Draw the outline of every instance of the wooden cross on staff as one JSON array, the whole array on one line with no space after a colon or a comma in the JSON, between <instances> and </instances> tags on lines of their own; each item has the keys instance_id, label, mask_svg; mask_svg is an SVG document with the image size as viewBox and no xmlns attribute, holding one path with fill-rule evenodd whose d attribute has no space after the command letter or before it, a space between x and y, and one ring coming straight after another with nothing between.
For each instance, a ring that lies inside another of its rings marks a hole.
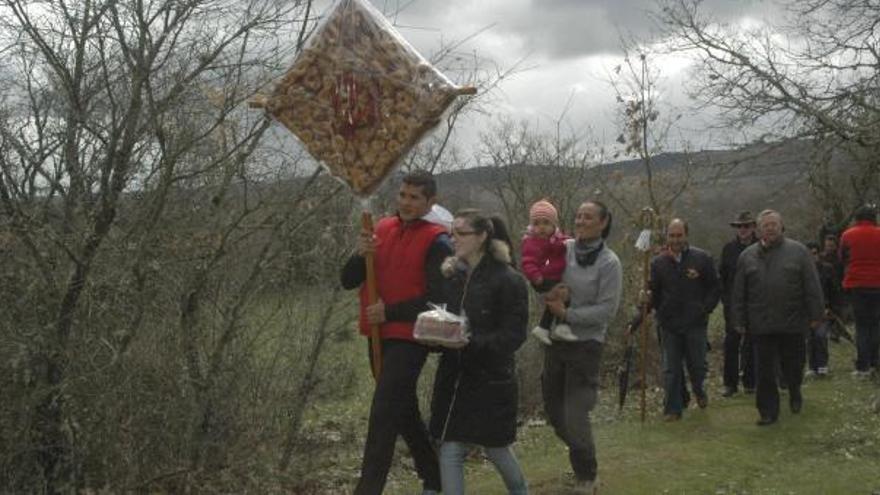
<instances>
[{"instance_id":1,"label":"wooden cross on staff","mask_svg":"<svg viewBox=\"0 0 880 495\"><path fill-rule=\"evenodd\" d=\"M651 287L651 278L650 263L652 256L652 238L656 220L656 212L651 208L643 208L641 220L643 228L635 247L643 252L642 266L643 278L643 293L648 294ZM639 326L640 334L640 379L641 383L640 418L643 424L646 418L647 360L648 332L650 326L649 319L650 301L641 301L640 310L641 314Z\"/></svg>"},{"instance_id":2,"label":"wooden cross on staff","mask_svg":"<svg viewBox=\"0 0 880 495\"><path fill-rule=\"evenodd\" d=\"M400 36L384 16L365 0L336 0L270 96L257 96L250 101L250 106L263 109L295 135L312 156L333 176L349 186L354 194L365 199L370 197L397 167L402 157L436 124L457 96L476 94L475 87L458 87L428 62ZM381 334L379 325L372 325L370 331L373 377L378 378L381 368ZM365 256L366 268L366 286L370 305L378 301L373 254ZM365 206L361 221L363 229L372 233L373 223L369 208Z\"/></svg>"}]
</instances>

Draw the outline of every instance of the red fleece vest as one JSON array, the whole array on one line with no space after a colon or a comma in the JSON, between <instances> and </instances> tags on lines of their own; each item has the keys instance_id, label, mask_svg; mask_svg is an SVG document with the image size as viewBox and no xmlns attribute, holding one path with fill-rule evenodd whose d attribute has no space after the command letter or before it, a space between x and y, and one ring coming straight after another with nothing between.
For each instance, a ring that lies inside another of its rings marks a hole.
<instances>
[{"instance_id":1,"label":"red fleece vest","mask_svg":"<svg viewBox=\"0 0 880 495\"><path fill-rule=\"evenodd\" d=\"M880 227L869 221L858 221L856 225L846 230L841 237L841 252L848 251L848 261L843 285L846 289L869 288L880 288Z\"/></svg>"},{"instance_id":2,"label":"red fleece vest","mask_svg":"<svg viewBox=\"0 0 880 495\"><path fill-rule=\"evenodd\" d=\"M437 236L446 231L441 226L417 219L405 226L398 216L384 218L377 223L374 230L378 243L374 257L378 296L386 306L422 296L426 293L425 263L428 251ZM396 339L413 340L413 330L414 322L396 322L384 322L380 327L380 334L383 339ZM366 283L360 288L360 329L362 334L369 335L369 326L366 320L365 309L367 302Z\"/></svg>"}]
</instances>

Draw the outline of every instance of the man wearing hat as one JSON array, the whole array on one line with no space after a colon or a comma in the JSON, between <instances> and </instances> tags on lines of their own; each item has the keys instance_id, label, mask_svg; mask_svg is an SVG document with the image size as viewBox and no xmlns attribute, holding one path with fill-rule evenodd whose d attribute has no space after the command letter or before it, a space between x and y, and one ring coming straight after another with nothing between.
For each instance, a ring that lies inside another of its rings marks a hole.
<instances>
[{"instance_id":1,"label":"man wearing hat","mask_svg":"<svg viewBox=\"0 0 880 495\"><path fill-rule=\"evenodd\" d=\"M754 368L754 359L751 339L749 335L743 335L736 331L732 319L732 301L731 297L738 259L743 250L758 240L755 232L756 222L750 211L741 211L730 224L736 231L736 237L723 247L719 269L722 289L721 298L724 310L725 328L723 378L724 389L721 396L729 397L737 392L740 379L740 371L742 371L742 385L747 393L753 392L755 387Z\"/></svg>"}]
</instances>

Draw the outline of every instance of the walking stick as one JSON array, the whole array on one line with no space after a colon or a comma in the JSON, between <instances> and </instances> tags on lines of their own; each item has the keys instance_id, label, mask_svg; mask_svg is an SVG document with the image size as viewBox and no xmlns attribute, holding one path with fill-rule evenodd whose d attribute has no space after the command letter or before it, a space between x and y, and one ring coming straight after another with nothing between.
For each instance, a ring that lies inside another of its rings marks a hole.
<instances>
[{"instance_id":1,"label":"walking stick","mask_svg":"<svg viewBox=\"0 0 880 495\"><path fill-rule=\"evenodd\" d=\"M832 311L829 311L828 315L835 324L838 329L839 335L844 337L844 339L855 345L854 339L852 335L847 331L845 324L839 315Z\"/></svg>"},{"instance_id":2,"label":"walking stick","mask_svg":"<svg viewBox=\"0 0 880 495\"><path fill-rule=\"evenodd\" d=\"M650 269L652 228L655 221L655 213L653 209L645 207L642 211L642 219L643 229L636 244L637 248L643 251L643 290L645 294L650 290L651 278ZM641 390L640 419L643 424L646 417L646 382L648 330L649 302L644 300L641 305L641 320L639 325L641 334L640 351L640 370Z\"/></svg>"},{"instance_id":3,"label":"walking stick","mask_svg":"<svg viewBox=\"0 0 880 495\"><path fill-rule=\"evenodd\" d=\"M372 323L370 327L371 369L374 380L378 381L379 376L382 364L382 357L380 331L378 324ZM368 251L365 256L366 278L367 297L368 305L372 305L376 303L378 299L376 283L374 256L373 251ZM362 227L365 232L369 232L372 237L373 231L373 222L372 215L367 207L362 213Z\"/></svg>"}]
</instances>

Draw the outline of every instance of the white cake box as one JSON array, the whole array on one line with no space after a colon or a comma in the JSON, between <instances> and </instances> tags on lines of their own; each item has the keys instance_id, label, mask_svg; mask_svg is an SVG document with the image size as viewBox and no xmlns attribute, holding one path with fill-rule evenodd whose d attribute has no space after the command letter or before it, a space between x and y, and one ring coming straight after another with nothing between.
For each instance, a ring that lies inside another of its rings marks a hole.
<instances>
[{"instance_id":1,"label":"white cake box","mask_svg":"<svg viewBox=\"0 0 880 495\"><path fill-rule=\"evenodd\" d=\"M421 343L436 345L452 348L461 348L469 342L469 335L466 317L456 315L439 306L429 304L432 309L419 314L414 327L414 338Z\"/></svg>"}]
</instances>

